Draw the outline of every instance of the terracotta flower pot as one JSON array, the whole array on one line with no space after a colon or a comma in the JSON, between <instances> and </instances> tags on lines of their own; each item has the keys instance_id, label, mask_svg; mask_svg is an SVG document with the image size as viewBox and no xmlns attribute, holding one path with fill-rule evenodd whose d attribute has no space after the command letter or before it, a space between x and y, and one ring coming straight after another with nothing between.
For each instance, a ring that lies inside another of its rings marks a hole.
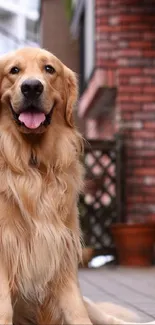
<instances>
[{"instance_id":1,"label":"terracotta flower pot","mask_svg":"<svg viewBox=\"0 0 155 325\"><path fill-rule=\"evenodd\" d=\"M116 224L111 227L113 237L116 248L117 255L119 264L126 266L150 266L153 262L154 253L155 233L155 224L151 223L146 223L142 224Z\"/></svg>"}]
</instances>

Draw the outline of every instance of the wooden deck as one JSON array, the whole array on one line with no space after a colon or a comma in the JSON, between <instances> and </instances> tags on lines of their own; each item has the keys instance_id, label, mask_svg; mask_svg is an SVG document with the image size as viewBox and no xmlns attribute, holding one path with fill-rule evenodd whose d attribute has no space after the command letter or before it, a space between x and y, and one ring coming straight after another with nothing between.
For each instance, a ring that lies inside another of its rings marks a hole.
<instances>
[{"instance_id":1,"label":"wooden deck","mask_svg":"<svg viewBox=\"0 0 155 325\"><path fill-rule=\"evenodd\" d=\"M147 321L155 319L155 267L144 269L143 268L137 269L123 268L111 266L106 267L108 266L97 269L79 269L79 276L82 292L86 296L94 301L108 301L118 303L131 309L136 311L140 316L142 321Z\"/></svg>"}]
</instances>

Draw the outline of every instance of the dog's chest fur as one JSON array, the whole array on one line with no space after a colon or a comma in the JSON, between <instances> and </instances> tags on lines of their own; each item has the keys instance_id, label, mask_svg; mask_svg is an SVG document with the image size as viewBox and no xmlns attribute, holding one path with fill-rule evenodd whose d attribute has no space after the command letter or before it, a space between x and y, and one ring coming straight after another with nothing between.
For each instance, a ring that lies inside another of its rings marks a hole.
<instances>
[{"instance_id":1,"label":"dog's chest fur","mask_svg":"<svg viewBox=\"0 0 155 325\"><path fill-rule=\"evenodd\" d=\"M65 254L66 256L65 248L67 245L67 232L57 231L49 224L42 224L37 223L33 228L33 232L31 233L25 229L20 229L21 225L16 224L16 227L19 227L18 231L9 227L5 227L5 233L2 234L3 242L3 247L1 247L5 253L5 263L10 271L11 277L10 279L13 286L22 295L30 300L33 299L41 301L44 300L46 287L49 281L53 281L56 275L59 276L60 273L60 269L65 267Z\"/></svg>"},{"instance_id":2,"label":"dog's chest fur","mask_svg":"<svg viewBox=\"0 0 155 325\"><path fill-rule=\"evenodd\" d=\"M53 281L53 287L55 284L55 277L57 281L61 281L61 274L67 273L67 268L70 267L71 263L76 264L76 239L79 246L79 234L73 239L75 233L65 226L64 220L61 219L61 212L65 217L66 210L67 190L70 186L62 179L62 183L54 181L54 185L52 188L52 183L45 186L43 178L34 170L31 174L26 177L22 175L17 178L12 174L9 175L9 187L11 195L8 202L11 208L12 218L11 223L8 216L8 224L6 219L0 233L2 239L1 244L2 251L4 252L4 259L6 264L6 268L11 272L10 282L22 295L30 300L33 299L43 301L46 293L46 288L48 283ZM12 199L17 203L12 206ZM60 196L59 201L57 196Z\"/></svg>"}]
</instances>

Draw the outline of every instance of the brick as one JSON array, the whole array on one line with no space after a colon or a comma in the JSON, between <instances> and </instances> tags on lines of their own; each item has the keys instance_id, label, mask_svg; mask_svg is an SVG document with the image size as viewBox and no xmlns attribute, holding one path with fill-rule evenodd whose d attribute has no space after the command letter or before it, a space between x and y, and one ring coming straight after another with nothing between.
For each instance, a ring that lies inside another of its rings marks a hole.
<instances>
[{"instance_id":1,"label":"brick","mask_svg":"<svg viewBox=\"0 0 155 325\"><path fill-rule=\"evenodd\" d=\"M123 23L135 23L139 22L141 23L142 21L147 22L145 21L150 21L150 16L146 17L148 16L144 15L140 14L142 15L121 15L120 22ZM152 18L155 19L155 17Z\"/></svg>"},{"instance_id":2,"label":"brick","mask_svg":"<svg viewBox=\"0 0 155 325\"><path fill-rule=\"evenodd\" d=\"M101 17L101 14L98 18L96 14L96 21L95 22L98 27L101 25L108 25L109 19L108 15L107 17L102 15Z\"/></svg>"},{"instance_id":3,"label":"brick","mask_svg":"<svg viewBox=\"0 0 155 325\"><path fill-rule=\"evenodd\" d=\"M140 102L143 103L147 102L151 102L155 101L155 94L153 95L146 95L140 94L142 95L137 94L137 95L132 94L126 95L128 94L119 94L117 100L119 102L126 102L130 101L128 102L133 103L131 102L136 103Z\"/></svg>"},{"instance_id":4,"label":"brick","mask_svg":"<svg viewBox=\"0 0 155 325\"><path fill-rule=\"evenodd\" d=\"M98 57L96 59L96 68L98 67L102 67L107 69L108 68L116 68L116 66L117 66L115 61L113 60L106 60L102 58Z\"/></svg>"},{"instance_id":5,"label":"brick","mask_svg":"<svg viewBox=\"0 0 155 325\"><path fill-rule=\"evenodd\" d=\"M114 44L108 41L105 41L101 43L102 42L98 41L96 43L96 51L101 51L106 50L106 51L114 49Z\"/></svg>"},{"instance_id":6,"label":"brick","mask_svg":"<svg viewBox=\"0 0 155 325\"><path fill-rule=\"evenodd\" d=\"M119 92L120 92L129 93L127 92L134 93L141 93L143 89L142 87L138 86L134 86L128 85L130 86L120 86L119 88Z\"/></svg>"},{"instance_id":7,"label":"brick","mask_svg":"<svg viewBox=\"0 0 155 325\"><path fill-rule=\"evenodd\" d=\"M127 143L128 147L135 148L141 148L145 146L144 140L142 139L132 139L134 138L126 140L126 145Z\"/></svg>"},{"instance_id":8,"label":"brick","mask_svg":"<svg viewBox=\"0 0 155 325\"><path fill-rule=\"evenodd\" d=\"M121 49L129 47L128 46L128 42L123 40L121 41L119 41L119 48Z\"/></svg>"},{"instance_id":9,"label":"brick","mask_svg":"<svg viewBox=\"0 0 155 325\"><path fill-rule=\"evenodd\" d=\"M127 63L129 67L150 67L150 66L154 67L155 65L155 61L147 57L140 57L138 58L131 58L127 60Z\"/></svg>"},{"instance_id":10,"label":"brick","mask_svg":"<svg viewBox=\"0 0 155 325\"><path fill-rule=\"evenodd\" d=\"M154 58L155 56L155 50L143 50L143 54L144 56Z\"/></svg>"},{"instance_id":11,"label":"brick","mask_svg":"<svg viewBox=\"0 0 155 325\"><path fill-rule=\"evenodd\" d=\"M143 183L143 177L138 176L140 177L134 176L135 177L131 176L133 177L129 176L131 177L127 177L127 183L130 185L142 185ZM132 191L133 191L133 187L131 186Z\"/></svg>"},{"instance_id":12,"label":"brick","mask_svg":"<svg viewBox=\"0 0 155 325\"><path fill-rule=\"evenodd\" d=\"M155 214L151 214L147 215L147 220L153 222L155 222Z\"/></svg>"},{"instance_id":13,"label":"brick","mask_svg":"<svg viewBox=\"0 0 155 325\"><path fill-rule=\"evenodd\" d=\"M118 72L117 74L117 78L118 82L119 85L123 84L121 85L127 85L125 84L129 85L129 77L125 76L118 76Z\"/></svg>"},{"instance_id":14,"label":"brick","mask_svg":"<svg viewBox=\"0 0 155 325\"><path fill-rule=\"evenodd\" d=\"M155 164L155 158L153 159L152 157L151 159L147 160L149 159L145 159L143 163L144 168L145 167L149 167L147 166L152 167L154 168Z\"/></svg>"},{"instance_id":15,"label":"brick","mask_svg":"<svg viewBox=\"0 0 155 325\"><path fill-rule=\"evenodd\" d=\"M115 33L114 30L112 34L109 34L109 39L112 41L117 41L119 37L118 38L118 33Z\"/></svg>"},{"instance_id":16,"label":"brick","mask_svg":"<svg viewBox=\"0 0 155 325\"><path fill-rule=\"evenodd\" d=\"M142 109L148 111L155 111L155 103L146 103L148 104L143 104Z\"/></svg>"},{"instance_id":17,"label":"brick","mask_svg":"<svg viewBox=\"0 0 155 325\"><path fill-rule=\"evenodd\" d=\"M125 58L118 58L117 62L118 66L122 66L120 67L126 66L127 68L129 60Z\"/></svg>"},{"instance_id":18,"label":"brick","mask_svg":"<svg viewBox=\"0 0 155 325\"><path fill-rule=\"evenodd\" d=\"M139 158L135 159L131 160L131 159L128 161L126 161L126 168L128 169L129 168L130 170L132 164L134 167L141 167L139 166L143 167L144 165L144 160Z\"/></svg>"},{"instance_id":19,"label":"brick","mask_svg":"<svg viewBox=\"0 0 155 325\"><path fill-rule=\"evenodd\" d=\"M155 129L155 121L151 121L147 122L144 122L144 128L149 129Z\"/></svg>"},{"instance_id":20,"label":"brick","mask_svg":"<svg viewBox=\"0 0 155 325\"><path fill-rule=\"evenodd\" d=\"M154 176L155 176L155 168L136 168L133 172L135 173L133 174L140 175L144 175L145 176L146 175L151 176L149 175Z\"/></svg>"},{"instance_id":21,"label":"brick","mask_svg":"<svg viewBox=\"0 0 155 325\"><path fill-rule=\"evenodd\" d=\"M151 86L144 86L143 89L144 93L155 93L155 85L153 86L149 85Z\"/></svg>"},{"instance_id":22,"label":"brick","mask_svg":"<svg viewBox=\"0 0 155 325\"><path fill-rule=\"evenodd\" d=\"M129 30L133 31L136 30L138 31L145 32L149 31L149 26L148 26L145 24L139 24L135 23L137 24L129 24L123 25L122 23L121 28L121 30L124 31L129 31L127 30L131 31Z\"/></svg>"},{"instance_id":23,"label":"brick","mask_svg":"<svg viewBox=\"0 0 155 325\"><path fill-rule=\"evenodd\" d=\"M130 148L126 148L126 151L127 157L133 158L136 157L144 157L151 158L149 157L155 158L155 154L154 150L145 149L147 150L140 149L138 150L133 150Z\"/></svg>"},{"instance_id":24,"label":"brick","mask_svg":"<svg viewBox=\"0 0 155 325\"><path fill-rule=\"evenodd\" d=\"M130 77L129 82L131 84L136 84L134 85L140 84L138 85L145 84L151 84L152 80L152 78L150 77L140 76L142 77L132 76L134 77Z\"/></svg>"},{"instance_id":25,"label":"brick","mask_svg":"<svg viewBox=\"0 0 155 325\"><path fill-rule=\"evenodd\" d=\"M143 201L145 203L149 203L153 204L154 202L154 197L150 196L146 196L145 194ZM155 192L154 193L155 195Z\"/></svg>"},{"instance_id":26,"label":"brick","mask_svg":"<svg viewBox=\"0 0 155 325\"><path fill-rule=\"evenodd\" d=\"M101 0L96 0L96 5L101 6L99 5L103 5L103 1ZM108 6L108 0L104 0L104 6L105 8L107 4Z\"/></svg>"},{"instance_id":27,"label":"brick","mask_svg":"<svg viewBox=\"0 0 155 325\"><path fill-rule=\"evenodd\" d=\"M143 95L136 95L135 97L135 95L131 97L130 98L131 101L136 102L151 102L155 101L155 94L153 95L141 94Z\"/></svg>"},{"instance_id":28,"label":"brick","mask_svg":"<svg viewBox=\"0 0 155 325\"><path fill-rule=\"evenodd\" d=\"M142 196L138 195L133 195L135 196L131 196L127 197L127 202L130 203L140 203L144 202L144 200Z\"/></svg>"},{"instance_id":29,"label":"brick","mask_svg":"<svg viewBox=\"0 0 155 325\"><path fill-rule=\"evenodd\" d=\"M117 51L99 51L101 52L97 54L100 55L100 58L107 59L115 59L117 56Z\"/></svg>"},{"instance_id":30,"label":"brick","mask_svg":"<svg viewBox=\"0 0 155 325\"><path fill-rule=\"evenodd\" d=\"M146 203L139 205L141 204L136 204L135 207L140 210L143 214L143 212L146 214L151 213L155 213L155 204L153 204L155 202L152 202L152 204L147 204Z\"/></svg>"},{"instance_id":31,"label":"brick","mask_svg":"<svg viewBox=\"0 0 155 325\"><path fill-rule=\"evenodd\" d=\"M155 185L155 177L150 176L146 176L145 178L144 176L144 184L146 184L148 186Z\"/></svg>"},{"instance_id":32,"label":"brick","mask_svg":"<svg viewBox=\"0 0 155 325\"><path fill-rule=\"evenodd\" d=\"M128 45L130 46L128 47L135 48L143 48L141 49L145 48L146 49L151 48L152 43L149 41L130 41Z\"/></svg>"},{"instance_id":33,"label":"brick","mask_svg":"<svg viewBox=\"0 0 155 325\"><path fill-rule=\"evenodd\" d=\"M119 71L119 75L125 75L132 76L136 75L134 76L141 75L143 73L143 69L141 68L130 68L126 67L128 68L120 68Z\"/></svg>"},{"instance_id":34,"label":"brick","mask_svg":"<svg viewBox=\"0 0 155 325\"><path fill-rule=\"evenodd\" d=\"M133 1L127 0L125 2L125 6L122 6L124 5L123 0L120 0L120 4L123 4L120 7L120 12L128 14L130 13L134 14L138 14L140 13L143 18L144 14L146 15L154 13L154 7L152 5L154 4L154 0L148 2L147 0L139 3L139 1L135 0L136 1L132 0Z\"/></svg>"},{"instance_id":35,"label":"brick","mask_svg":"<svg viewBox=\"0 0 155 325\"><path fill-rule=\"evenodd\" d=\"M101 41L99 42L106 41L108 40L109 42L110 36L111 34L106 33L102 34L100 32L96 32L95 39L97 41Z\"/></svg>"},{"instance_id":36,"label":"brick","mask_svg":"<svg viewBox=\"0 0 155 325\"><path fill-rule=\"evenodd\" d=\"M143 40L143 34L140 32L135 31L131 31L127 30L129 31L121 31L121 33L118 33L119 39L122 40L132 40L132 41L136 39L137 41L137 38L139 42L139 40Z\"/></svg>"},{"instance_id":37,"label":"brick","mask_svg":"<svg viewBox=\"0 0 155 325\"><path fill-rule=\"evenodd\" d=\"M132 15L121 15L120 22L123 23L134 23L140 21L141 23L141 18L142 20L141 16L137 15L138 16Z\"/></svg>"},{"instance_id":38,"label":"brick","mask_svg":"<svg viewBox=\"0 0 155 325\"><path fill-rule=\"evenodd\" d=\"M136 214L138 213L142 213L142 216L140 217L147 215L151 213L155 213L155 206L154 204L140 203L136 203L138 204L133 204L132 207L132 212L133 210Z\"/></svg>"},{"instance_id":39,"label":"brick","mask_svg":"<svg viewBox=\"0 0 155 325\"><path fill-rule=\"evenodd\" d=\"M125 128L133 130L131 129L142 129L143 127L143 123L140 121L121 121L120 126L122 128L125 130Z\"/></svg>"},{"instance_id":40,"label":"brick","mask_svg":"<svg viewBox=\"0 0 155 325\"><path fill-rule=\"evenodd\" d=\"M145 195L150 195L148 196L152 197L152 195L154 200L155 192L155 186L150 187L152 186L149 187L147 186L142 188L142 193Z\"/></svg>"},{"instance_id":41,"label":"brick","mask_svg":"<svg viewBox=\"0 0 155 325\"><path fill-rule=\"evenodd\" d=\"M131 96L129 95L125 95L127 94L123 95L125 94L118 94L117 101L118 102L129 102L131 100Z\"/></svg>"},{"instance_id":42,"label":"brick","mask_svg":"<svg viewBox=\"0 0 155 325\"><path fill-rule=\"evenodd\" d=\"M100 26L96 26L96 31L99 32L103 32L101 33L107 32L111 32L111 34L114 30L115 33L119 31L120 31L120 26L116 26L102 25L98 25Z\"/></svg>"},{"instance_id":43,"label":"brick","mask_svg":"<svg viewBox=\"0 0 155 325\"><path fill-rule=\"evenodd\" d=\"M141 105L137 103L136 104L130 103L122 103L121 106L121 111L130 111L134 112L135 111L139 111L141 107Z\"/></svg>"},{"instance_id":44,"label":"brick","mask_svg":"<svg viewBox=\"0 0 155 325\"><path fill-rule=\"evenodd\" d=\"M128 211L128 215L127 220L129 223L138 223L148 221L148 216L149 215L144 215L140 213L139 215L136 210L136 214L135 211ZM149 220L151 220L151 216L150 218Z\"/></svg>"},{"instance_id":45,"label":"brick","mask_svg":"<svg viewBox=\"0 0 155 325\"><path fill-rule=\"evenodd\" d=\"M154 111L150 112L148 111L146 112L133 112L133 119L144 120L144 121L151 120L155 120L155 111L153 112Z\"/></svg>"},{"instance_id":46,"label":"brick","mask_svg":"<svg viewBox=\"0 0 155 325\"><path fill-rule=\"evenodd\" d=\"M121 117L122 119L127 120L132 120L132 114L131 113L123 112L122 111Z\"/></svg>"},{"instance_id":47,"label":"brick","mask_svg":"<svg viewBox=\"0 0 155 325\"><path fill-rule=\"evenodd\" d=\"M126 0L125 3L125 8L128 14L130 6L132 5L133 9L136 5L137 8L137 0ZM116 4L118 1L118 4L120 4L124 5L124 1L122 0L118 0L120 1L116 0L113 0L114 3L116 1ZM123 7L124 9L124 6Z\"/></svg>"},{"instance_id":48,"label":"brick","mask_svg":"<svg viewBox=\"0 0 155 325\"><path fill-rule=\"evenodd\" d=\"M148 32L144 31L143 36L144 40L145 40L149 41L147 40L154 41L154 33L152 32L146 31Z\"/></svg>"},{"instance_id":49,"label":"brick","mask_svg":"<svg viewBox=\"0 0 155 325\"><path fill-rule=\"evenodd\" d=\"M144 68L143 70L144 74L148 75L147 74L150 76L151 75L155 75L155 67L154 70L151 66L151 68Z\"/></svg>"},{"instance_id":50,"label":"brick","mask_svg":"<svg viewBox=\"0 0 155 325\"><path fill-rule=\"evenodd\" d=\"M113 26L115 26L119 24L120 20L119 16L111 16L109 19L109 24Z\"/></svg>"},{"instance_id":51,"label":"brick","mask_svg":"<svg viewBox=\"0 0 155 325\"><path fill-rule=\"evenodd\" d=\"M139 139L129 140L128 146L129 145L130 145L134 148L140 148L147 149L149 146L149 149L153 149L154 152L155 148L155 142L153 138L152 142L149 138L149 140L140 139L139 137ZM149 165L149 162L148 163Z\"/></svg>"},{"instance_id":52,"label":"brick","mask_svg":"<svg viewBox=\"0 0 155 325\"><path fill-rule=\"evenodd\" d=\"M142 51L138 49L133 49L127 48L129 49L121 49L118 54L119 56L120 57L124 57L122 58L127 57L140 57L142 55Z\"/></svg>"},{"instance_id":53,"label":"brick","mask_svg":"<svg viewBox=\"0 0 155 325\"><path fill-rule=\"evenodd\" d=\"M134 132L133 130L131 134L130 132L130 136L134 138L149 139L155 139L155 131L145 130L135 130Z\"/></svg>"}]
</instances>

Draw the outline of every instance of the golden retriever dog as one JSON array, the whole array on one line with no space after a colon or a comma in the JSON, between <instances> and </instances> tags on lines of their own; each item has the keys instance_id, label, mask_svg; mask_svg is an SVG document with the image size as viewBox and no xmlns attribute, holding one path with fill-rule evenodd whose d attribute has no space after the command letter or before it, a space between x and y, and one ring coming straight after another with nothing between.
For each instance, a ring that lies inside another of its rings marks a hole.
<instances>
[{"instance_id":1,"label":"golden retriever dog","mask_svg":"<svg viewBox=\"0 0 155 325\"><path fill-rule=\"evenodd\" d=\"M77 277L78 262L81 256L81 244L77 205L78 195L82 188L83 170L80 160L82 148L82 139L75 127L73 119L73 109L77 99L77 83L75 75L54 56L45 50L33 48L27 48L18 50L4 56L0 60L0 99L1 103L0 114L0 324L82 324L101 323L118 324L125 324L122 320L109 316L88 300L82 298Z\"/></svg>"}]
</instances>

